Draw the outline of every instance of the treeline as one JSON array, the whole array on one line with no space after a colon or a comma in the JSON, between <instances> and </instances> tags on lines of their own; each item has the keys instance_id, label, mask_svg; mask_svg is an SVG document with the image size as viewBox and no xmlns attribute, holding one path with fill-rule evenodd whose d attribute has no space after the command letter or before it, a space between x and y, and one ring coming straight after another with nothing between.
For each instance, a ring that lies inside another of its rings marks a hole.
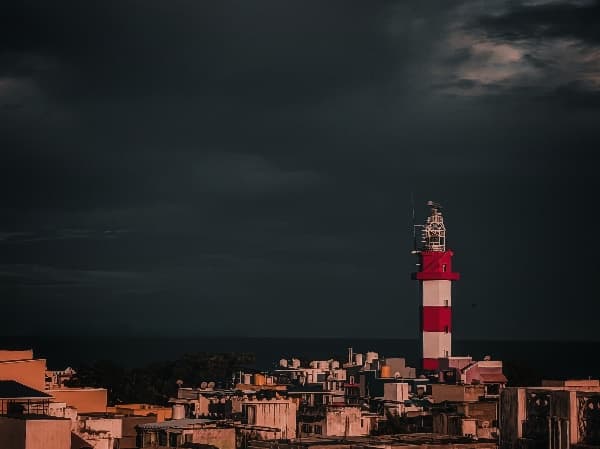
<instances>
[{"instance_id":1,"label":"treeline","mask_svg":"<svg viewBox=\"0 0 600 449\"><path fill-rule=\"evenodd\" d=\"M125 368L111 361L104 360L81 365L76 367L77 375L65 385L77 387L103 387L108 389L108 396L109 406L121 403L148 403L160 405L167 405L169 398L176 396L179 380L183 381L183 386L199 387L201 382L214 381L224 387L230 385L236 372L245 367L252 366L256 360L253 353L212 353L202 352L186 354L174 361L155 362L143 367L133 368Z\"/></svg>"}]
</instances>

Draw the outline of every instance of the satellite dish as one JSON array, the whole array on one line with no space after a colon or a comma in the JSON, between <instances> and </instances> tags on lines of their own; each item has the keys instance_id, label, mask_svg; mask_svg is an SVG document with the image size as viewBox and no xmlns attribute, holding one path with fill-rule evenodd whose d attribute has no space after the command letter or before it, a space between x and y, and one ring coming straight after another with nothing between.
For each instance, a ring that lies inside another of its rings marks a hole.
<instances>
[{"instance_id":1,"label":"satellite dish","mask_svg":"<svg viewBox=\"0 0 600 449\"><path fill-rule=\"evenodd\" d=\"M491 360L491 356L490 355L486 355L483 360L485 361L489 361Z\"/></svg>"},{"instance_id":2,"label":"satellite dish","mask_svg":"<svg viewBox=\"0 0 600 449\"><path fill-rule=\"evenodd\" d=\"M214 381L210 381L207 386L209 387L207 388L213 388L215 387L215 383Z\"/></svg>"},{"instance_id":3,"label":"satellite dish","mask_svg":"<svg viewBox=\"0 0 600 449\"><path fill-rule=\"evenodd\" d=\"M178 379L176 382L176 384L180 387L182 386L184 382L182 381L184 380Z\"/></svg>"},{"instance_id":4,"label":"satellite dish","mask_svg":"<svg viewBox=\"0 0 600 449\"><path fill-rule=\"evenodd\" d=\"M206 389L208 384L207 383L206 381L202 381L200 385L201 389Z\"/></svg>"}]
</instances>

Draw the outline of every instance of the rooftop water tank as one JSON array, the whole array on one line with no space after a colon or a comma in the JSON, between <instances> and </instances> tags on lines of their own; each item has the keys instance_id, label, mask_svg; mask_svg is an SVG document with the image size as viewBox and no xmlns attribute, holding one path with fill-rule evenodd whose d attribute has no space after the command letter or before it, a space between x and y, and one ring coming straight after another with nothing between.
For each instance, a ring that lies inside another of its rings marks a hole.
<instances>
[{"instance_id":1,"label":"rooftop water tank","mask_svg":"<svg viewBox=\"0 0 600 449\"><path fill-rule=\"evenodd\" d=\"M172 418L173 420L178 419L184 419L185 417L185 408L184 404L173 404L172 409Z\"/></svg>"},{"instance_id":2,"label":"rooftop water tank","mask_svg":"<svg viewBox=\"0 0 600 449\"><path fill-rule=\"evenodd\" d=\"M392 376L392 370L390 366L386 365L382 365L380 369L380 378L391 378Z\"/></svg>"},{"instance_id":3,"label":"rooftop water tank","mask_svg":"<svg viewBox=\"0 0 600 449\"><path fill-rule=\"evenodd\" d=\"M355 353L357 354L354 354L355 362L357 366L362 366L363 364L363 354L359 353Z\"/></svg>"}]
</instances>

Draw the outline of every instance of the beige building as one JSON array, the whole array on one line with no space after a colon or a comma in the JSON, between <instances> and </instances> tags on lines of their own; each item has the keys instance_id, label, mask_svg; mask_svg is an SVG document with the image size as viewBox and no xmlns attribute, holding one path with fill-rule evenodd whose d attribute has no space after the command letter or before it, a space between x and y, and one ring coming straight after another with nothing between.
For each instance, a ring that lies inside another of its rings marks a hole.
<instances>
[{"instance_id":1,"label":"beige building","mask_svg":"<svg viewBox=\"0 0 600 449\"><path fill-rule=\"evenodd\" d=\"M171 447L180 447L187 443L197 443L211 445L221 449L236 449L236 438L235 429L231 426L221 426L218 422L204 419L178 419L159 423L145 424L137 426L138 438L142 448Z\"/></svg>"},{"instance_id":2,"label":"beige building","mask_svg":"<svg viewBox=\"0 0 600 449\"><path fill-rule=\"evenodd\" d=\"M164 407L156 405L146 404L138 404L120 404L114 407L107 407L107 412L129 416L156 416L156 422L161 422L172 418L172 407Z\"/></svg>"},{"instance_id":3,"label":"beige building","mask_svg":"<svg viewBox=\"0 0 600 449\"><path fill-rule=\"evenodd\" d=\"M241 401L242 423L257 427L258 437L262 439L266 438L275 439L291 439L296 437L296 404L290 399L277 398L267 399L254 399L246 398ZM263 432L258 428L265 428Z\"/></svg>"},{"instance_id":4,"label":"beige building","mask_svg":"<svg viewBox=\"0 0 600 449\"><path fill-rule=\"evenodd\" d=\"M363 415L359 406L332 405L305 408L299 413L298 422L298 426L301 437L307 436L340 437L349 437L370 435L372 421L372 417Z\"/></svg>"},{"instance_id":5,"label":"beige building","mask_svg":"<svg viewBox=\"0 0 600 449\"><path fill-rule=\"evenodd\" d=\"M71 421L67 419L35 416L21 416L19 417L0 417L0 447L3 449L67 449L71 448Z\"/></svg>"}]
</instances>

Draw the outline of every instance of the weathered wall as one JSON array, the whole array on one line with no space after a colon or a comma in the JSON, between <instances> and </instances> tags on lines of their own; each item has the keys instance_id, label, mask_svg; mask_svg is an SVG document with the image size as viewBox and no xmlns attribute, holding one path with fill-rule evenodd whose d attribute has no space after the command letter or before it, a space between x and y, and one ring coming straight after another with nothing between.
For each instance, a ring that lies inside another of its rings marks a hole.
<instances>
[{"instance_id":1,"label":"weathered wall","mask_svg":"<svg viewBox=\"0 0 600 449\"><path fill-rule=\"evenodd\" d=\"M80 415L78 419L79 431L92 433L97 432L108 432L114 438L122 438L122 418L102 418L82 416Z\"/></svg>"},{"instance_id":2,"label":"weathered wall","mask_svg":"<svg viewBox=\"0 0 600 449\"><path fill-rule=\"evenodd\" d=\"M193 430L193 438L192 442L195 443L208 444L213 445L220 449L236 449L235 444L235 428L208 428L206 429L197 429Z\"/></svg>"},{"instance_id":3,"label":"weathered wall","mask_svg":"<svg viewBox=\"0 0 600 449\"><path fill-rule=\"evenodd\" d=\"M485 387L482 385L460 385L438 384L431 384L432 392L432 399L437 403L448 401L455 402L476 401L485 394Z\"/></svg>"},{"instance_id":4,"label":"weathered wall","mask_svg":"<svg viewBox=\"0 0 600 449\"><path fill-rule=\"evenodd\" d=\"M361 418L361 412L359 407L329 407L327 410L325 426L322 433L327 436L356 436L367 435L370 430L368 426L368 422L364 422Z\"/></svg>"},{"instance_id":5,"label":"weathered wall","mask_svg":"<svg viewBox=\"0 0 600 449\"><path fill-rule=\"evenodd\" d=\"M124 404L114 407L115 414L116 413L135 416L147 416L152 415L156 416L156 420L152 422L162 422L168 419L171 419L172 413L172 407L166 407L154 406L147 404Z\"/></svg>"},{"instance_id":6,"label":"weathered wall","mask_svg":"<svg viewBox=\"0 0 600 449\"><path fill-rule=\"evenodd\" d=\"M526 392L525 388L509 387L503 390L500 397L499 411L500 443L501 449L511 449L517 447L518 440L522 435L522 423L525 419L525 398Z\"/></svg>"},{"instance_id":7,"label":"weathered wall","mask_svg":"<svg viewBox=\"0 0 600 449\"><path fill-rule=\"evenodd\" d=\"M67 419L52 419L48 420L36 419L26 421L26 442L25 449L63 449L70 448L71 442L71 422Z\"/></svg>"},{"instance_id":8,"label":"weathered wall","mask_svg":"<svg viewBox=\"0 0 600 449\"><path fill-rule=\"evenodd\" d=\"M258 426L262 426L275 428L279 428L281 432L276 438L289 439L296 438L296 404L291 400L287 399L283 400L277 400L243 401L245 407L255 407L254 422L248 423Z\"/></svg>"},{"instance_id":9,"label":"weathered wall","mask_svg":"<svg viewBox=\"0 0 600 449\"><path fill-rule=\"evenodd\" d=\"M120 443L120 449L133 449L137 448L136 441L137 432L135 427L138 425L157 422L156 416L124 416L122 419L122 435Z\"/></svg>"}]
</instances>

